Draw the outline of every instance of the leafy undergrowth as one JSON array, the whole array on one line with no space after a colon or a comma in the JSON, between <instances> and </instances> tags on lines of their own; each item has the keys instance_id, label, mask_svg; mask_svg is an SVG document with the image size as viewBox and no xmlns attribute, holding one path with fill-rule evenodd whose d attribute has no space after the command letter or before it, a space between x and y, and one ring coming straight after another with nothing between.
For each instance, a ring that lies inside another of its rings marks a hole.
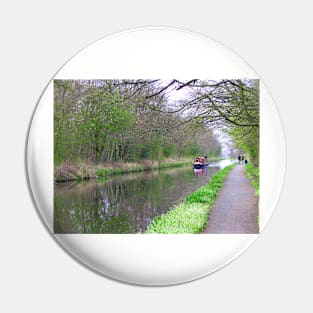
<instances>
[{"instance_id":1,"label":"leafy undergrowth","mask_svg":"<svg viewBox=\"0 0 313 313\"><path fill-rule=\"evenodd\" d=\"M199 233L203 231L207 223L210 210L217 197L219 192L228 173L236 165L230 165L217 173L212 177L207 185L203 186L187 197L184 202L176 206L168 212L153 219L146 232L149 234L171 234L194 233Z\"/></svg>"},{"instance_id":2,"label":"leafy undergrowth","mask_svg":"<svg viewBox=\"0 0 313 313\"><path fill-rule=\"evenodd\" d=\"M249 163L248 165L247 163L245 169L247 177L249 178L252 184L256 191L256 195L259 196L259 187L260 189L259 180L259 167L256 167Z\"/></svg>"}]
</instances>

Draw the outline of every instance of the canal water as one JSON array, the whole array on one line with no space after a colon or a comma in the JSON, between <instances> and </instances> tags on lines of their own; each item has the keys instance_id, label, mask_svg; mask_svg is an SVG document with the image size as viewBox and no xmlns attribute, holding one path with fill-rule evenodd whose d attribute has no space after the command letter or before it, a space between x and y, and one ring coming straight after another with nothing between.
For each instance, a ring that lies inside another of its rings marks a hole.
<instances>
[{"instance_id":1,"label":"canal water","mask_svg":"<svg viewBox=\"0 0 313 313\"><path fill-rule=\"evenodd\" d=\"M191 167L169 169L108 177L104 179L94 179L86 181L54 184L54 233L96 233L127 234L140 233L144 232L154 217L167 211L201 186L207 183L212 175L225 166L229 165L229 161L221 161L201 170L195 170Z\"/></svg>"}]
</instances>

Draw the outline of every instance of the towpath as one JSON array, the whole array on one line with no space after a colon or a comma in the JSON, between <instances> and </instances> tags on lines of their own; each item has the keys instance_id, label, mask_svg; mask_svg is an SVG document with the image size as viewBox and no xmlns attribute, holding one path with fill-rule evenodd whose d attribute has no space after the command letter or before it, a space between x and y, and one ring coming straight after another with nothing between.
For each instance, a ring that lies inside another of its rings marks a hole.
<instances>
[{"instance_id":1,"label":"towpath","mask_svg":"<svg viewBox=\"0 0 313 313\"><path fill-rule=\"evenodd\" d=\"M226 179L217 199L210 212L208 223L203 233L214 234L246 234L259 233L259 229L257 221L258 215L258 197L255 196L255 191L245 174L244 165L238 165L230 171Z\"/></svg>"}]
</instances>

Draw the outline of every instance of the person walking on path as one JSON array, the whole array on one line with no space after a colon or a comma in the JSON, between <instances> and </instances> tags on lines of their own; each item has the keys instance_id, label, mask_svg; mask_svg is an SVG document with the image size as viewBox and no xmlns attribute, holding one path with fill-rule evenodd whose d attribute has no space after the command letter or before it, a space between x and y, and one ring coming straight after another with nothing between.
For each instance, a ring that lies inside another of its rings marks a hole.
<instances>
[{"instance_id":1,"label":"person walking on path","mask_svg":"<svg viewBox=\"0 0 313 313\"><path fill-rule=\"evenodd\" d=\"M238 155L238 163L241 164L241 155Z\"/></svg>"},{"instance_id":2,"label":"person walking on path","mask_svg":"<svg viewBox=\"0 0 313 313\"><path fill-rule=\"evenodd\" d=\"M255 234L259 233L258 216L258 198L255 194L255 191L251 184L250 180L245 176L245 167L237 166L231 170L226 179L217 199L210 212L207 225L202 233L211 234Z\"/></svg>"}]
</instances>

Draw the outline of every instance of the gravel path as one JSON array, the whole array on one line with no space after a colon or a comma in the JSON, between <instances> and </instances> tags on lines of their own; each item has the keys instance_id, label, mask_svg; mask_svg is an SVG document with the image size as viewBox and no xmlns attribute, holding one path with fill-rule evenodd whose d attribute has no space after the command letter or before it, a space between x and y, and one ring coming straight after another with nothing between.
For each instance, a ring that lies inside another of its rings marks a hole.
<instances>
[{"instance_id":1,"label":"gravel path","mask_svg":"<svg viewBox=\"0 0 313 313\"><path fill-rule=\"evenodd\" d=\"M255 191L245 174L244 165L237 165L228 175L217 199L210 212L208 223L203 233L214 234L246 234L259 233L259 228L257 223L258 211L258 197L255 196Z\"/></svg>"}]
</instances>

